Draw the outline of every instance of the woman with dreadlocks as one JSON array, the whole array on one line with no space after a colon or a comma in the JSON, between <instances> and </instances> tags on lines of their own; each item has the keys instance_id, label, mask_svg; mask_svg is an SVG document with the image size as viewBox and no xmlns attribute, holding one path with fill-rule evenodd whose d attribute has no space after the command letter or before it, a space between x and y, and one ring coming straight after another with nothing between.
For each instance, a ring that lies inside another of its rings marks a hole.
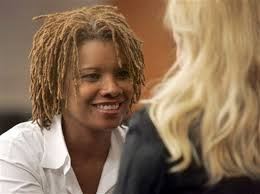
<instances>
[{"instance_id":1,"label":"woman with dreadlocks","mask_svg":"<svg viewBox=\"0 0 260 194\"><path fill-rule=\"evenodd\" d=\"M44 23L34 36L32 49L30 54L31 66L31 83L32 121L19 124L0 136L0 193L71 193L75 194L84 193L91 194L98 193L107 194L112 192L116 179L120 155L126 129L122 124L133 103L139 99L141 87L144 83L144 76L143 72L144 64L143 55L141 51L141 42L135 35L126 22L125 18L118 12L116 7L108 6L96 6L88 8L83 8L65 12L41 16L35 19L44 19Z\"/></svg>"}]
</instances>

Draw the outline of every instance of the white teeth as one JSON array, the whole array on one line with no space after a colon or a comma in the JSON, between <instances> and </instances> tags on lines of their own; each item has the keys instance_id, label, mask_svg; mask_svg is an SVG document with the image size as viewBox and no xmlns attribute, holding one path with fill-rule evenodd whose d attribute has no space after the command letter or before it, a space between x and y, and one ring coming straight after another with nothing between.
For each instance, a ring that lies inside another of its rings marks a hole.
<instances>
[{"instance_id":1,"label":"white teeth","mask_svg":"<svg viewBox=\"0 0 260 194\"><path fill-rule=\"evenodd\" d=\"M111 105L97 105L98 110L99 109L106 110L117 110L119 108L119 104L115 104Z\"/></svg>"}]
</instances>

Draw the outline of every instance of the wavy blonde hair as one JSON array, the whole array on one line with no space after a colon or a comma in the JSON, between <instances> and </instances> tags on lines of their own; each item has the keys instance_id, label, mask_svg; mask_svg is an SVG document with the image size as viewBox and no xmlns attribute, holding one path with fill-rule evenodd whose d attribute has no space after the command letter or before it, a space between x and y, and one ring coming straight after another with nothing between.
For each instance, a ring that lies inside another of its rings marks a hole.
<instances>
[{"instance_id":1,"label":"wavy blonde hair","mask_svg":"<svg viewBox=\"0 0 260 194\"><path fill-rule=\"evenodd\" d=\"M174 161L181 159L179 163L171 168L174 172L184 170L190 165L192 160L198 161L205 167L209 177L209 184L216 183L225 177L245 176L260 179L260 101L260 5L258 0L169 0L166 12L166 20L168 25L181 40L181 53L176 62L168 72L163 80L159 85L154 96L150 99L151 105L149 113L162 139L169 151Z\"/></svg>"}]
</instances>

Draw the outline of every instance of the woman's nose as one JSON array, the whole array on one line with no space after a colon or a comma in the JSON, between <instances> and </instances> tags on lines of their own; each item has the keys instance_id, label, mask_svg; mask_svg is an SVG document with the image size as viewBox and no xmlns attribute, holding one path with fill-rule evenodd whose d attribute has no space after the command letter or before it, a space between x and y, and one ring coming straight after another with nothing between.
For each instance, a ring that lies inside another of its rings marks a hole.
<instances>
[{"instance_id":1,"label":"woman's nose","mask_svg":"<svg viewBox=\"0 0 260 194\"><path fill-rule=\"evenodd\" d=\"M123 91L118 82L114 77L110 76L108 78L104 79L100 92L101 95L104 96L108 96L115 97L121 94L122 94Z\"/></svg>"}]
</instances>

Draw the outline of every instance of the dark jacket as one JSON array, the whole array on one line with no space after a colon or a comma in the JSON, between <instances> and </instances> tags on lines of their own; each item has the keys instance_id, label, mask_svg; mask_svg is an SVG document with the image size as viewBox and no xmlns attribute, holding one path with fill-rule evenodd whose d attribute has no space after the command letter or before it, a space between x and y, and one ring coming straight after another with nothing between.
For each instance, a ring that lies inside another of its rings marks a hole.
<instances>
[{"instance_id":1,"label":"dark jacket","mask_svg":"<svg viewBox=\"0 0 260 194\"><path fill-rule=\"evenodd\" d=\"M192 163L189 168L182 172L178 173L169 173L170 166L173 166L169 162L169 153L158 135L158 134L145 109L143 109L134 115L130 122L130 128L126 138L126 142L122 157L118 180L114 194L260 194L260 182L253 181L246 177L234 178L223 180L214 186L208 187L206 185L207 177L205 171L202 167L198 167L195 163Z\"/></svg>"}]
</instances>

